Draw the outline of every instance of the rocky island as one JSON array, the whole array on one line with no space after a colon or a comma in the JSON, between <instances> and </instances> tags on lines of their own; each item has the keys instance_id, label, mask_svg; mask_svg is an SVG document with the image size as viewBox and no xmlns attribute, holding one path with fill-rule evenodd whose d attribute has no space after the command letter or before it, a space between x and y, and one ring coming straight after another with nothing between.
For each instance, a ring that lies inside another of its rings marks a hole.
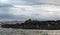
<instances>
[{"instance_id":1,"label":"rocky island","mask_svg":"<svg viewBox=\"0 0 60 35\"><path fill-rule=\"evenodd\" d=\"M34 20L28 19L30 20L27 20L23 23L10 24L2 24L1 27L4 28L14 28L19 29L17 28L22 29L36 29L49 30L55 30L60 29L60 20L53 21L55 20L49 21L42 21Z\"/></svg>"}]
</instances>

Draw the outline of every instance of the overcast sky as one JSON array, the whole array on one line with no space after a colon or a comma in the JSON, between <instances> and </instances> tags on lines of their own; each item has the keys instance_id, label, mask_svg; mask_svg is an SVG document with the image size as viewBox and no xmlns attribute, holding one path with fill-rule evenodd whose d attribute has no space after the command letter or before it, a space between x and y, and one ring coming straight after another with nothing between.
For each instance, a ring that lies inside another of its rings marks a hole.
<instances>
[{"instance_id":1,"label":"overcast sky","mask_svg":"<svg viewBox=\"0 0 60 35\"><path fill-rule=\"evenodd\" d=\"M60 18L60 0L0 0L0 21L4 21L13 20L18 20L22 21L27 19L31 19L30 18L32 19L41 20L59 20Z\"/></svg>"}]
</instances>

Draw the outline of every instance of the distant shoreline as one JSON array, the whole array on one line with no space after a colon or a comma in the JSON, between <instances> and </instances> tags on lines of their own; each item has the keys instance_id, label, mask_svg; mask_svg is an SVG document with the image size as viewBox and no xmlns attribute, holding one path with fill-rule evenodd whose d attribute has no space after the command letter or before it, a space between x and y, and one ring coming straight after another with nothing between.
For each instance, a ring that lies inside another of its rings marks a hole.
<instances>
[{"instance_id":1,"label":"distant shoreline","mask_svg":"<svg viewBox=\"0 0 60 35\"><path fill-rule=\"evenodd\" d=\"M20 29L34 29L47 30L60 30L60 20L54 21L42 21L34 20L28 19L30 20L26 20L26 21L22 23L16 22L14 24L12 23L8 24L10 23L3 24L2 22L1 27L3 28L7 28Z\"/></svg>"}]
</instances>

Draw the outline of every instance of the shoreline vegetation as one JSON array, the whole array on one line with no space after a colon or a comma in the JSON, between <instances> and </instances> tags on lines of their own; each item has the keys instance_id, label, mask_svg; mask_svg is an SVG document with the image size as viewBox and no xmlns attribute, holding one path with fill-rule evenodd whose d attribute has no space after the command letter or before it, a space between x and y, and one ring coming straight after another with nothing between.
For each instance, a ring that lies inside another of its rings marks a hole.
<instances>
[{"instance_id":1,"label":"shoreline vegetation","mask_svg":"<svg viewBox=\"0 0 60 35\"><path fill-rule=\"evenodd\" d=\"M4 28L8 28L21 29L35 29L48 30L60 30L60 20L54 21L55 20L49 21L41 21L28 19L29 20L27 20L23 23L10 24L3 24L2 22L1 27Z\"/></svg>"}]
</instances>

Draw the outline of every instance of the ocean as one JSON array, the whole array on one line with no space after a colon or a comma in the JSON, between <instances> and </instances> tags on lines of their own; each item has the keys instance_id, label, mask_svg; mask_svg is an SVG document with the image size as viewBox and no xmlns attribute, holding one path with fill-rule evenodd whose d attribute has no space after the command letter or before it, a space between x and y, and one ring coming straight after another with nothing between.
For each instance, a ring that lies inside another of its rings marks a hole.
<instances>
[{"instance_id":1,"label":"ocean","mask_svg":"<svg viewBox=\"0 0 60 35\"><path fill-rule=\"evenodd\" d=\"M0 28L0 35L60 35L60 30L44 30L32 29L18 29L6 28Z\"/></svg>"}]
</instances>

